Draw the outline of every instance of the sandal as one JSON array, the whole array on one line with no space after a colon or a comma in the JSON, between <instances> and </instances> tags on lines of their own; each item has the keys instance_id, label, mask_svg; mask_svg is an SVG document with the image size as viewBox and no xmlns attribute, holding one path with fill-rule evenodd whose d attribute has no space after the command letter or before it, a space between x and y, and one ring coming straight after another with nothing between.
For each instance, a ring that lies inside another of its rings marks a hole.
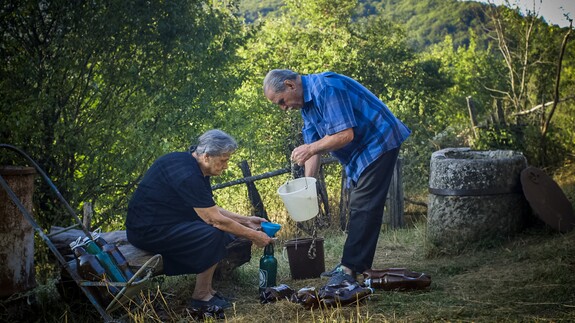
<instances>
[{"instance_id":1,"label":"sandal","mask_svg":"<svg viewBox=\"0 0 575 323\"><path fill-rule=\"evenodd\" d=\"M218 291L216 291L215 294L213 294L214 297L218 297L218 298L228 302L231 303L233 300L233 298L229 297L227 297L222 294Z\"/></svg>"},{"instance_id":2,"label":"sandal","mask_svg":"<svg viewBox=\"0 0 575 323\"><path fill-rule=\"evenodd\" d=\"M213 306L217 306L223 309L229 308L232 307L232 304L226 300L220 298L216 296L213 296L210 300L206 301L192 299L190 303L191 308L192 307L199 308Z\"/></svg>"}]
</instances>

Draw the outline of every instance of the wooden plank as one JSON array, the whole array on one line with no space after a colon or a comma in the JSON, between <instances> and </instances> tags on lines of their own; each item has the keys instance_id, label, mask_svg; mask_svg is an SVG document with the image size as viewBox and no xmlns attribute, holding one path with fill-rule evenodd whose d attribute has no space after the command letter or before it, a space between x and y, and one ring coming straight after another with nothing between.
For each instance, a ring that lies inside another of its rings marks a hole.
<instances>
[{"instance_id":1,"label":"wooden plank","mask_svg":"<svg viewBox=\"0 0 575 323\"><path fill-rule=\"evenodd\" d=\"M251 260L251 250L252 242L246 239L240 238L231 243L227 246L228 254L218 265L215 275L218 276L228 274L234 269ZM154 255L148 252L135 247L128 242L125 230L108 232L102 232L101 236L109 243L115 244L127 260L131 267L140 267ZM69 244L74 241L79 237L85 237L83 230L73 229L58 234L51 237L51 241L61 254L67 259L71 260L73 257ZM64 228L53 226L50 232L56 232L61 231ZM161 274L163 270L161 263L154 272L157 274Z\"/></svg>"},{"instance_id":2,"label":"wooden plank","mask_svg":"<svg viewBox=\"0 0 575 323\"><path fill-rule=\"evenodd\" d=\"M154 255L138 248L136 248L127 241L126 233L123 229L119 231L103 232L100 234L107 242L115 244L129 262L130 266L139 267L141 266ZM51 236L51 240L54 245L63 256L70 259L72 258L72 251L69 246L71 242L75 241L79 237L85 237L84 231L77 229L72 229L53 236ZM62 230L62 227L52 226L49 232L57 232Z\"/></svg>"},{"instance_id":3,"label":"wooden plank","mask_svg":"<svg viewBox=\"0 0 575 323\"><path fill-rule=\"evenodd\" d=\"M344 169L342 167L341 176L341 191L340 195L339 214L340 229L345 232L347 232L348 219L349 215L349 203L350 191L347 187L346 183L347 181L347 177Z\"/></svg>"}]
</instances>

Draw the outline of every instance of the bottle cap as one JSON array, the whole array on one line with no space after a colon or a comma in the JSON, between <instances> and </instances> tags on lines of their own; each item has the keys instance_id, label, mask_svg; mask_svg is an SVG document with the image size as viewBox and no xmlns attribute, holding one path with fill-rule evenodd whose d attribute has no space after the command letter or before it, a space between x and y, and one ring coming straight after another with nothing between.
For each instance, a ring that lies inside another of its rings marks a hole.
<instances>
[{"instance_id":1,"label":"bottle cap","mask_svg":"<svg viewBox=\"0 0 575 323\"><path fill-rule=\"evenodd\" d=\"M98 239L101 235L101 228L98 228L93 231L92 236L94 240Z\"/></svg>"},{"instance_id":2,"label":"bottle cap","mask_svg":"<svg viewBox=\"0 0 575 323\"><path fill-rule=\"evenodd\" d=\"M78 237L76 240L72 241L69 245L72 250L76 248L76 247L83 246L82 237Z\"/></svg>"},{"instance_id":3,"label":"bottle cap","mask_svg":"<svg viewBox=\"0 0 575 323\"><path fill-rule=\"evenodd\" d=\"M364 280L364 283L366 286L371 288L372 280L371 278L368 278Z\"/></svg>"},{"instance_id":4,"label":"bottle cap","mask_svg":"<svg viewBox=\"0 0 575 323\"><path fill-rule=\"evenodd\" d=\"M87 244L91 241L93 240L89 239L91 238L87 236L82 239L82 244L85 245Z\"/></svg>"}]
</instances>

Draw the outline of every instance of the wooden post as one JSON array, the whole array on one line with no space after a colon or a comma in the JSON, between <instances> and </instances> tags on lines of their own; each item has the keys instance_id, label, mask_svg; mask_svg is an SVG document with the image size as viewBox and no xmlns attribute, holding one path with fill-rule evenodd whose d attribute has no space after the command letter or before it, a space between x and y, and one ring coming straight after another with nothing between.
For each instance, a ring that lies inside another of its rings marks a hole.
<instances>
[{"instance_id":1,"label":"wooden post","mask_svg":"<svg viewBox=\"0 0 575 323\"><path fill-rule=\"evenodd\" d=\"M265 219L269 221L269 219L262 200L260 195L253 181L246 182L248 190L248 198L250 199L252 206L254 210L254 215ZM246 160L243 160L239 165L242 171L244 178L251 177L251 171L248 164Z\"/></svg>"},{"instance_id":2,"label":"wooden post","mask_svg":"<svg viewBox=\"0 0 575 323\"><path fill-rule=\"evenodd\" d=\"M318 182L318 187L319 203L319 208L318 225L320 228L329 226L331 218L331 213L329 207L329 201L326 182L325 181L325 173L321 164L320 166Z\"/></svg>"},{"instance_id":3,"label":"wooden post","mask_svg":"<svg viewBox=\"0 0 575 323\"><path fill-rule=\"evenodd\" d=\"M386 200L386 205L384 211L384 223L388 223L391 228L394 229L404 227L404 198L402 180L402 163L399 157L394 167L394 171L388 192L388 196ZM346 181L346 176L344 170L342 170L342 174L340 206L340 227L343 231L347 230L348 219L349 215L349 198L350 192L345 185Z\"/></svg>"},{"instance_id":4,"label":"wooden post","mask_svg":"<svg viewBox=\"0 0 575 323\"><path fill-rule=\"evenodd\" d=\"M349 209L349 203L350 191L347 187L346 183L347 181L347 177L344 169L342 167L341 176L341 184L340 203L339 208L340 228L342 231L347 232L348 219Z\"/></svg>"},{"instance_id":5,"label":"wooden post","mask_svg":"<svg viewBox=\"0 0 575 323\"><path fill-rule=\"evenodd\" d=\"M471 96L467 96L469 97L466 97L468 109L469 112L472 129L474 134L474 138L477 138L477 133L476 126L477 128L476 112L474 104Z\"/></svg>"},{"instance_id":6,"label":"wooden post","mask_svg":"<svg viewBox=\"0 0 575 323\"><path fill-rule=\"evenodd\" d=\"M389 189L384 212L385 216L384 217L385 222L389 223L390 227L394 229L401 228L405 226L404 219L404 201L402 179L402 162L399 157L395 165L393 174Z\"/></svg>"},{"instance_id":7,"label":"wooden post","mask_svg":"<svg viewBox=\"0 0 575 323\"><path fill-rule=\"evenodd\" d=\"M92 204L89 202L85 202L83 206L83 218L82 220L84 228L88 231L92 230L91 229L91 221L93 214Z\"/></svg>"}]
</instances>

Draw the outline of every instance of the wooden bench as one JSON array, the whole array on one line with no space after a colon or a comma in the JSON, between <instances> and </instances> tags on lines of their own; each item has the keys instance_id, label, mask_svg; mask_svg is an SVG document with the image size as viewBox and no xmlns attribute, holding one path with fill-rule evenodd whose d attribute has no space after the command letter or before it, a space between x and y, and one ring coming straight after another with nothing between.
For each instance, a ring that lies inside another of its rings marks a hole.
<instances>
[{"instance_id":1,"label":"wooden bench","mask_svg":"<svg viewBox=\"0 0 575 323\"><path fill-rule=\"evenodd\" d=\"M105 232L101 233L102 238L108 242L115 244L127 260L131 267L138 268L148 261L155 254L136 248L127 241L126 233L123 229L119 231ZM216 277L228 274L236 268L250 261L252 243L250 240L239 238L227 246L228 252L228 256L218 264L215 275ZM73 260L73 255L69 245L80 236L85 236L82 230L73 229L54 236L50 239L54 245L63 256ZM155 275L163 273L162 263L155 270ZM61 231L62 227L52 226L50 233Z\"/></svg>"}]
</instances>

